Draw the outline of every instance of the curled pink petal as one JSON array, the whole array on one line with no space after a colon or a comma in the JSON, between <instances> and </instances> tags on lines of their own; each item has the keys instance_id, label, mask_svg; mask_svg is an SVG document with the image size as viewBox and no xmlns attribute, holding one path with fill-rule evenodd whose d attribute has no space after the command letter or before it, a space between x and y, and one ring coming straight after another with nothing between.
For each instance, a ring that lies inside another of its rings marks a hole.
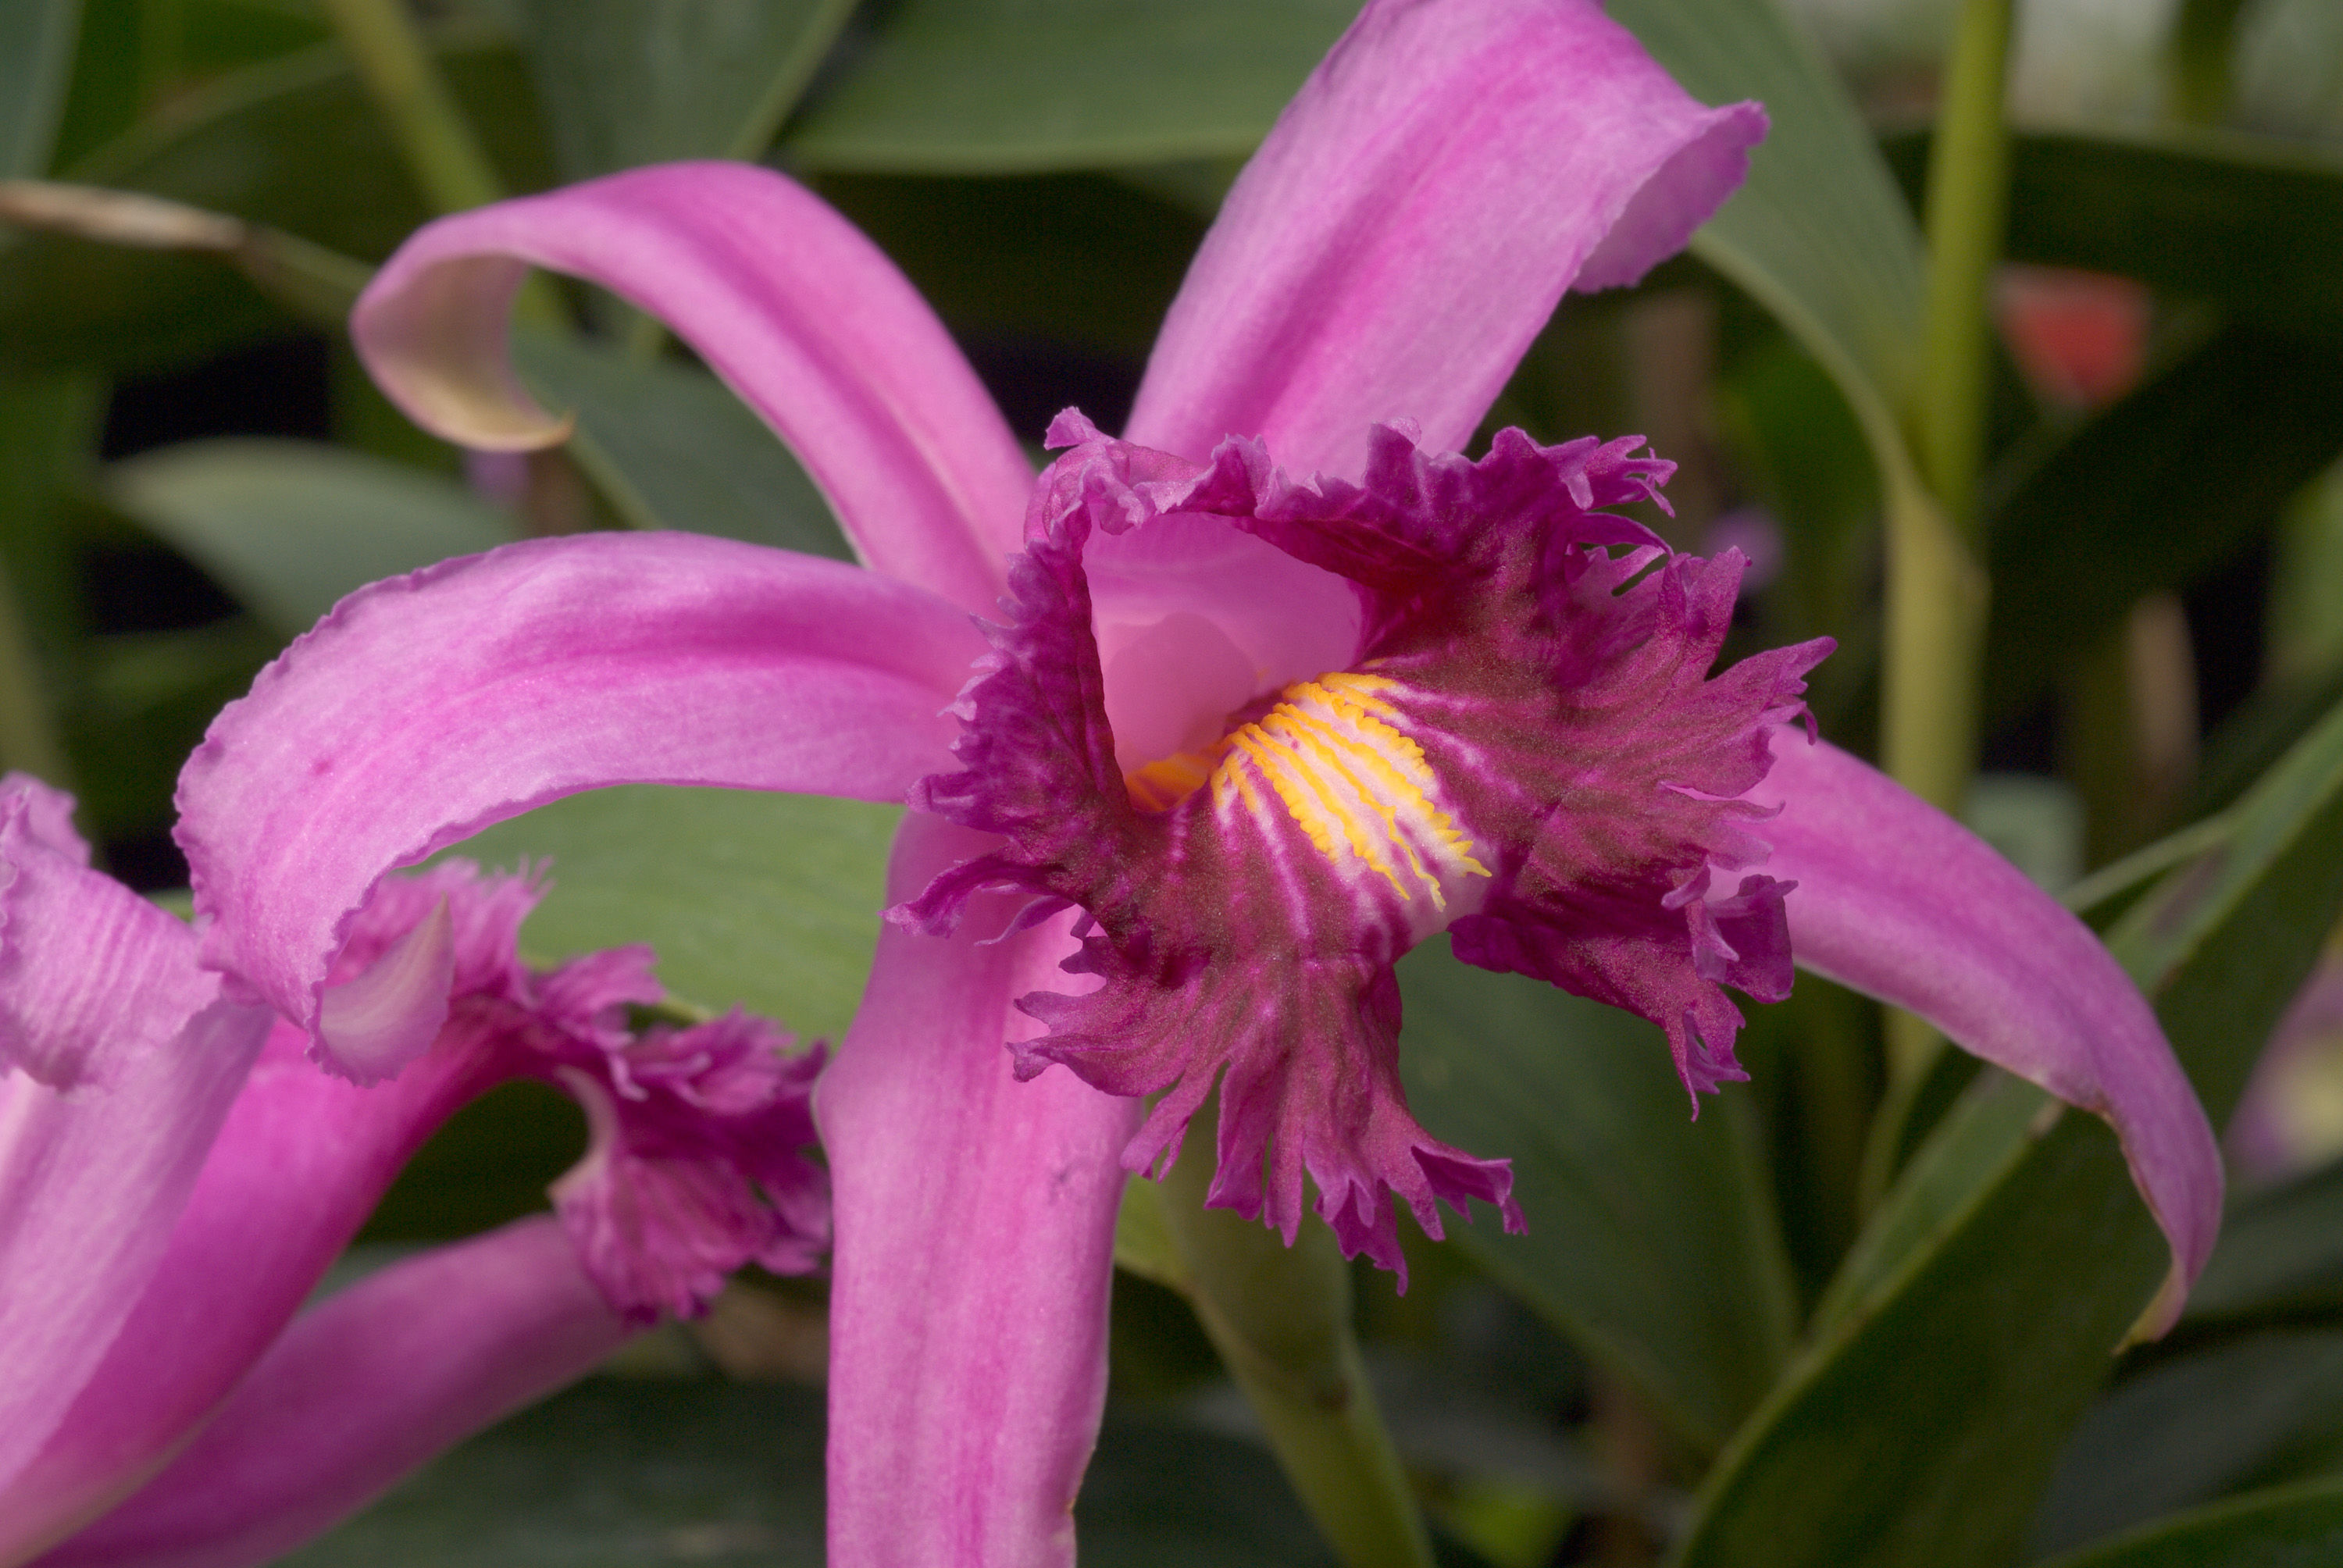
<instances>
[{"instance_id":1,"label":"curled pink petal","mask_svg":"<svg viewBox=\"0 0 2343 1568\"><path fill-rule=\"evenodd\" d=\"M224 710L181 777L177 836L189 859L199 915L209 922L204 961L234 973L285 1014L318 1030L327 972L380 876L500 820L570 792L622 782L692 783L894 799L942 753L950 726L939 713L982 644L961 614L925 591L838 563L690 534L602 534L528 542L362 588L260 676L249 696ZM367 1016L367 1050L395 1056L428 1040L435 1001L404 976ZM324 1027L326 1060L360 1071Z\"/></svg>"},{"instance_id":2,"label":"curled pink petal","mask_svg":"<svg viewBox=\"0 0 2343 1568\"><path fill-rule=\"evenodd\" d=\"M53 1541L97 1515L156 1471L268 1347L360 1225L407 1158L449 1113L494 1081L479 1074L480 1062L456 1052L427 1054L392 1081L364 1089L328 1076L306 1059L303 1031L281 1021L226 1119L151 1274L121 1302L122 1327L95 1367L85 1370L70 1408L0 1500L0 1517L35 1540Z\"/></svg>"},{"instance_id":3,"label":"curled pink petal","mask_svg":"<svg viewBox=\"0 0 2343 1568\"><path fill-rule=\"evenodd\" d=\"M1927 1019L1964 1049L2111 1122L2137 1187L2171 1244L2172 1275L2150 1332L2168 1328L2209 1254L2221 1221L2223 1178L2218 1149L2202 1108L2145 1000L2094 934L1976 836L1865 763L1829 745L1782 735L1773 770L1752 798L1783 805L1765 831L1774 849L1766 869L1798 882L1789 904L1791 938L1799 965Z\"/></svg>"},{"instance_id":4,"label":"curled pink petal","mask_svg":"<svg viewBox=\"0 0 2343 1568\"><path fill-rule=\"evenodd\" d=\"M499 1081L528 1076L587 1089L590 1101L625 1101L620 1151L636 1192L690 1189L723 1199L712 1211L672 1215L639 1205L597 1232L564 1201L563 1231L608 1314L635 1322L701 1309L729 1270L752 1259L776 1271L806 1271L828 1235L825 1178L803 1150L811 1138L810 1083L820 1055L785 1056L779 1030L739 1015L688 1029L632 1030L627 1009L660 1000L646 948L590 954L540 976L517 959L516 934L539 888L526 878L488 876L453 859L389 882L358 917L333 980L369 971L424 927L444 932L455 988L432 1047L390 1081L364 1088L316 1070L298 1027L280 1020L222 1123L184 1204L164 1213L169 1235L158 1263L118 1287L127 1316L25 1464L0 1476L0 1546L55 1542L97 1516L156 1472L269 1348L407 1160L452 1111ZM112 1240L109 1229L58 1247L57 1276L77 1277ZM631 1281L679 1255L703 1266L653 1295L631 1288ZM192 935L180 927L180 964L193 971Z\"/></svg>"},{"instance_id":5,"label":"curled pink petal","mask_svg":"<svg viewBox=\"0 0 2343 1568\"><path fill-rule=\"evenodd\" d=\"M931 311L886 256L830 207L782 176L753 166L698 162L645 168L450 216L420 230L382 268L356 307L351 333L375 379L418 423L450 440L478 448L543 447L565 437L568 423L547 415L520 386L507 359L505 323L514 291L532 264L601 285L667 322L789 442L830 501L861 558L874 568L979 609L997 592L1001 558L1013 548L1031 471L1001 415Z\"/></svg>"},{"instance_id":6,"label":"curled pink petal","mask_svg":"<svg viewBox=\"0 0 2343 1568\"><path fill-rule=\"evenodd\" d=\"M538 1217L386 1268L304 1312L271 1347L188 1448L121 1506L38 1560L41 1568L241 1568L275 1559L345 1518L435 1453L582 1375L630 1333L586 1277L558 1224Z\"/></svg>"},{"instance_id":7,"label":"curled pink petal","mask_svg":"<svg viewBox=\"0 0 2343 1568\"><path fill-rule=\"evenodd\" d=\"M75 1085L62 1091L17 1069L0 1068L0 1560L50 1536L35 1506L42 1490L28 1472L113 1344L160 1262L221 1123L271 1025L268 1012L220 1000L218 979L196 968L194 935L181 923L85 865L86 852L70 833L69 800L19 775L0 782L0 1011L25 1062L45 1066Z\"/></svg>"},{"instance_id":8,"label":"curled pink petal","mask_svg":"<svg viewBox=\"0 0 2343 1568\"><path fill-rule=\"evenodd\" d=\"M886 1568L903 1563L1072 1563L1072 1503L1096 1434L1104 1398L1112 1232L1123 1180L1115 1157L1136 1122L1137 1102L1099 1094L1065 1073L1021 1085L1000 1042L1013 1020L1010 998L1032 989L1068 947L1060 925L986 946L973 929L946 941L885 929L865 1001L816 1099L836 1194L829 1449L829 1560L835 1568ZM930 819L906 820L889 881L893 896L906 897L972 847L973 836Z\"/></svg>"},{"instance_id":9,"label":"curled pink petal","mask_svg":"<svg viewBox=\"0 0 2343 1568\"><path fill-rule=\"evenodd\" d=\"M1230 195L1168 316L1126 433L1131 441L1199 458L1231 434L1260 437L1295 473L1357 474L1372 424L1413 418L1429 448L1460 450L1564 291L1629 283L1678 247L1738 184L1766 118L1754 103L1710 110L1691 100L1594 0L1373 0L1294 98Z\"/></svg>"}]
</instances>

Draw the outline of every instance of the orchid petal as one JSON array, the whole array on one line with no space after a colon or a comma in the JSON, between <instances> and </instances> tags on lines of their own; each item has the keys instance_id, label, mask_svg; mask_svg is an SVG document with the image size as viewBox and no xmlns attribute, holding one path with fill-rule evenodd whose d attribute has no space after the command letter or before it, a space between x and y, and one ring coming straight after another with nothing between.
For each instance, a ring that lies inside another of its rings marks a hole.
<instances>
[{"instance_id":1,"label":"orchid petal","mask_svg":"<svg viewBox=\"0 0 2343 1568\"><path fill-rule=\"evenodd\" d=\"M1594 0L1463 0L1433 7L1405 0L1373 0L1303 85L1228 197L1167 317L1126 433L1131 441L1202 459L1227 434L1258 437L1293 471L1357 475L1372 424L1415 419L1427 449L1459 451L1564 292L1630 283L1678 247L1739 183L1766 118L1754 103L1711 110L1695 104Z\"/></svg>"},{"instance_id":2,"label":"orchid petal","mask_svg":"<svg viewBox=\"0 0 2343 1568\"><path fill-rule=\"evenodd\" d=\"M920 589L838 563L689 534L604 534L527 542L360 589L259 678L251 695L224 710L181 778L179 840L188 854L198 911L211 920L204 961L238 974L285 1014L317 1030L327 970L382 873L567 793L624 782L697 784L894 799L943 759L952 727L940 713L984 645L962 614ZM406 1011L367 1009L366 1069L378 1074L428 1044L441 1001L405 985ZM361 1070L327 1030L326 1052L346 1073Z\"/></svg>"},{"instance_id":3,"label":"orchid petal","mask_svg":"<svg viewBox=\"0 0 2343 1568\"><path fill-rule=\"evenodd\" d=\"M1138 1102L1100 1094L1064 1072L1018 1084L1002 1039L1015 1032L1011 999L1037 988L1071 945L1056 920L1044 929L987 946L967 930L949 940L884 930L866 1000L837 1060L817 1090L817 1111L831 1161L837 1245L834 1258L829 1462L829 1561L838 1568L913 1563L1072 1563L1071 1507L1102 1412L1112 1231L1123 1180L1116 1157L1136 1126ZM906 899L982 842L966 831L916 816L906 821L890 873L890 899Z\"/></svg>"},{"instance_id":4,"label":"orchid petal","mask_svg":"<svg viewBox=\"0 0 2343 1568\"><path fill-rule=\"evenodd\" d=\"M538 407L510 368L503 327L514 292L531 264L571 274L608 288L669 323L798 452L867 565L980 610L998 590L1001 557L1013 550L1032 471L989 396L924 301L880 251L826 205L781 175L750 166L702 162L641 169L447 217L419 231L386 265L356 307L352 335L377 383L421 426L473 448L528 449L564 439L568 425Z\"/></svg>"},{"instance_id":5,"label":"orchid petal","mask_svg":"<svg viewBox=\"0 0 2343 1568\"><path fill-rule=\"evenodd\" d=\"M439 1451L585 1373L630 1334L587 1279L557 1220L538 1216L387 1268L303 1313L280 1337L196 1441L139 1493L39 1561L42 1568L236 1568L270 1560L325 1531Z\"/></svg>"},{"instance_id":6,"label":"orchid petal","mask_svg":"<svg viewBox=\"0 0 2343 1568\"><path fill-rule=\"evenodd\" d=\"M267 1349L368 1214L404 1163L447 1116L484 1087L467 1052L434 1052L393 1082L365 1090L326 1075L306 1060L303 1032L280 1020L217 1132L212 1146L156 1265L121 1295L117 1332L34 1456L0 1492L0 1561L7 1543L55 1541L96 1516L154 1473ZM88 1157L90 1166L128 1162L139 1152L126 1140ZM103 1231L86 1218L75 1246L85 1253ZM21 1362L12 1355L1 1379Z\"/></svg>"},{"instance_id":7,"label":"orchid petal","mask_svg":"<svg viewBox=\"0 0 2343 1568\"><path fill-rule=\"evenodd\" d=\"M1923 1017L1969 1051L2111 1122L2136 1183L2172 1246L2173 1282L2162 1299L2166 1327L2209 1254L2221 1218L2223 1179L2218 1150L2207 1117L2144 998L2089 929L1968 830L1845 751L1777 731L1773 770L1751 799L1785 805L1765 831L1774 849L1765 869L1797 885L1787 900L1792 945L1800 966Z\"/></svg>"},{"instance_id":8,"label":"orchid petal","mask_svg":"<svg viewBox=\"0 0 2343 1568\"><path fill-rule=\"evenodd\" d=\"M196 968L196 939L180 922L83 864L79 840L56 836L70 805L35 783L16 777L0 794L0 1015L20 1061L46 1064L78 1083L67 1093L0 1068L0 1560L39 1530L16 1505L25 1472L107 1352L161 1258L216 1132L272 1021L266 1010L218 1000L219 980Z\"/></svg>"}]
</instances>

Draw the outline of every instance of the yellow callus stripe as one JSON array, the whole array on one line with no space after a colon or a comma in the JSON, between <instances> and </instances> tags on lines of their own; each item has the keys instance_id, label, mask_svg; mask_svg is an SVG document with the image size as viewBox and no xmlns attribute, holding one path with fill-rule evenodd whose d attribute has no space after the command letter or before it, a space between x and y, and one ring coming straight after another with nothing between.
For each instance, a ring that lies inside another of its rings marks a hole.
<instances>
[{"instance_id":1,"label":"yellow callus stripe","mask_svg":"<svg viewBox=\"0 0 2343 1568\"><path fill-rule=\"evenodd\" d=\"M1403 730L1403 716L1383 696L1398 683L1379 676L1342 671L1286 687L1268 714L1229 733L1207 753L1182 753L1150 763L1125 778L1131 799L1142 810L1166 809L1209 782L1215 810L1267 818L1272 798L1319 853L1336 864L1353 863L1385 879L1404 900L1427 896L1436 910L1445 910L1450 885L1462 877L1492 873L1473 856L1473 844L1437 803L1437 782L1419 744Z\"/></svg>"}]
</instances>

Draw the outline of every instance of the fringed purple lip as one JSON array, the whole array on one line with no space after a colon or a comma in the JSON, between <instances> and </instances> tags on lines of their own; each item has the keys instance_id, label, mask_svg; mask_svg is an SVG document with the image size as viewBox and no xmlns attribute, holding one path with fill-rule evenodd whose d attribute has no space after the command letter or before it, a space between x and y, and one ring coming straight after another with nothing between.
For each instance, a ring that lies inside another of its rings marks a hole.
<instances>
[{"instance_id":1,"label":"fringed purple lip","mask_svg":"<svg viewBox=\"0 0 2343 1568\"><path fill-rule=\"evenodd\" d=\"M1403 1273L1393 1198L1438 1237L1437 1201L1488 1200L1519 1230L1509 1169L1433 1140L1408 1114L1396 1068L1401 1005L1392 965L1416 942L1444 928L1468 962L1526 973L1638 1012L1663 1027L1689 1090L1743 1076L1732 1050L1741 1020L1721 986L1778 1000L1792 980L1783 884L1760 874L1713 892L1712 877L1762 862L1761 809L1738 799L1765 777L1768 731L1801 714L1802 675L1830 650L1827 640L1762 654L1709 678L1729 621L1741 562L1678 557L1641 526L1599 509L1654 495L1672 465L1629 456L1637 440L1543 447L1508 430L1483 461L1421 451L1403 430L1377 428L1363 483L1289 481L1254 441L1228 440L1204 466L1110 439L1070 414L1051 433L1068 451L1040 482L994 652L960 699L962 771L923 780L914 804L1010 841L938 877L896 917L923 930L948 932L978 890L1006 887L1031 896L1028 920L1078 905L1082 945L1063 969L1099 980L1081 994L1041 990L1018 1000L1050 1032L1013 1046L1021 1079L1059 1062L1109 1093L1162 1096L1123 1154L1126 1168L1161 1171L1216 1082L1222 1098L1212 1201L1293 1235L1309 1177L1345 1248ZM1083 553L1094 536L1141 533L1161 518L1213 518L1353 585L1361 630L1349 667L1280 686L1227 718L1211 745L1124 769L1110 719Z\"/></svg>"}]
</instances>

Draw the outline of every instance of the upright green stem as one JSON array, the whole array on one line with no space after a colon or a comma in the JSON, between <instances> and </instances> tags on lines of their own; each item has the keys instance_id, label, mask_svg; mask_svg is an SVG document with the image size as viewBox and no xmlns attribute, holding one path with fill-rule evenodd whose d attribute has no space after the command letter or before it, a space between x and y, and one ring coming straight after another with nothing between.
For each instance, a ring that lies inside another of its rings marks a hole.
<instances>
[{"instance_id":1,"label":"upright green stem","mask_svg":"<svg viewBox=\"0 0 2343 1568\"><path fill-rule=\"evenodd\" d=\"M1960 14L1932 148L1926 220L1930 266L1920 379L1907 417L1917 472L1887 475L1888 558L1881 755L1888 771L1916 793L1950 812L1959 810L1975 765L1987 582L1977 563L1983 542L1977 502L1990 386L1989 287L2002 244L2006 200L2007 135L2004 108L2013 0L1966 0ZM1917 1020L1891 1015L1888 1036L1891 1090L1924 1075L1940 1041Z\"/></svg>"},{"instance_id":2,"label":"upright green stem","mask_svg":"<svg viewBox=\"0 0 2343 1568\"><path fill-rule=\"evenodd\" d=\"M1171 1281L1187 1295L1232 1376L1248 1397L1288 1478L1344 1568L1430 1568L1433 1561L1427 1531L1374 1402L1353 1329L1350 1271L1330 1228L1307 1213L1292 1248L1258 1222L1203 1204L1213 1172L1207 1139L1198 1137L1160 1191L1160 1232L1176 1256L1179 1277ZM1196 1120L1202 1129L1212 1126L1215 1103L1210 1101ZM1134 1197L1146 1201L1146 1183L1133 1180Z\"/></svg>"},{"instance_id":3,"label":"upright green stem","mask_svg":"<svg viewBox=\"0 0 2343 1568\"><path fill-rule=\"evenodd\" d=\"M368 90L381 108L427 202L439 212L452 212L493 203L504 195L501 183L442 78L404 0L325 0L325 6Z\"/></svg>"},{"instance_id":4,"label":"upright green stem","mask_svg":"<svg viewBox=\"0 0 2343 1568\"><path fill-rule=\"evenodd\" d=\"M369 92L392 128L406 163L429 205L443 214L491 204L505 196L502 183L450 91L405 0L324 0L325 7ZM515 302L515 317L536 326L562 330L568 323L558 296L540 275L526 280Z\"/></svg>"},{"instance_id":5,"label":"upright green stem","mask_svg":"<svg viewBox=\"0 0 2343 1568\"><path fill-rule=\"evenodd\" d=\"M1977 538L1976 487L1983 459L1990 368L1988 297L1992 269L2000 257L2006 206L2008 140L2004 105L2013 0L1967 0L1961 12L1931 153L1926 218L1929 268L1922 376L1912 419L1919 472L1959 537L1974 548Z\"/></svg>"},{"instance_id":6,"label":"upright green stem","mask_svg":"<svg viewBox=\"0 0 2343 1568\"><path fill-rule=\"evenodd\" d=\"M2172 27L2167 69L2168 109L2175 118L2192 125L2217 125L2227 108L2231 86L2231 66L2236 23L2243 10L2245 0L2184 0Z\"/></svg>"},{"instance_id":7,"label":"upright green stem","mask_svg":"<svg viewBox=\"0 0 2343 1568\"><path fill-rule=\"evenodd\" d=\"M1974 764L1985 584L1976 563L1981 539L1976 501L1989 391L1988 289L2001 246L2006 196L2006 132L2003 112L2012 0L1966 0L1960 15L1932 150L1926 225L1930 254L1921 375L1909 416L1916 474L1888 477L1889 564L1884 759L1898 779L1944 809L1957 810Z\"/></svg>"}]
</instances>

